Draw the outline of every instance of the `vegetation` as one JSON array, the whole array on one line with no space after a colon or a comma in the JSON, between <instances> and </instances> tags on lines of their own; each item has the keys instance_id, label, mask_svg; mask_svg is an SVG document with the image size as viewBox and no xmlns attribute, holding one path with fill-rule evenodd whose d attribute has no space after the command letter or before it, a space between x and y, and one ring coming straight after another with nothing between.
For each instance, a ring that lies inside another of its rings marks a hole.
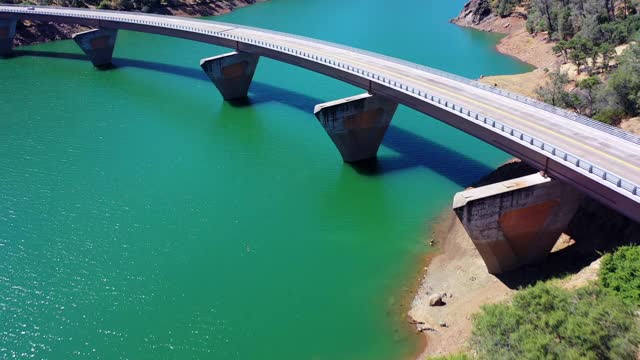
<instances>
[{"instance_id":1,"label":"vegetation","mask_svg":"<svg viewBox=\"0 0 640 360\"><path fill-rule=\"evenodd\" d=\"M511 304L486 305L474 318L472 344L480 358L523 359L636 359L640 337L640 323L636 314L640 301L640 280L637 276L640 271L640 246L622 248L615 253L604 258L600 275L602 281L574 291L566 290L550 283L539 283L516 294Z\"/></svg>"},{"instance_id":2,"label":"vegetation","mask_svg":"<svg viewBox=\"0 0 640 360\"><path fill-rule=\"evenodd\" d=\"M608 123L614 124L624 117L637 116L640 111L640 45L632 44L622 55L617 58L618 65L606 74L596 74L590 70L590 76L576 83L576 87L571 90L567 90L569 82L567 74L558 70L549 72L547 84L537 89L536 93L544 101L557 106L574 109L576 112L591 116L598 120ZM576 58L576 63L579 67L583 61ZM606 69L610 68L606 60Z\"/></svg>"},{"instance_id":3,"label":"vegetation","mask_svg":"<svg viewBox=\"0 0 640 360\"><path fill-rule=\"evenodd\" d=\"M547 32L550 40L554 41L553 51L566 62L576 65L578 75L587 74L587 79L572 83L567 76L558 70L550 72L548 83L537 91L538 96L543 100L557 106L573 109L577 112L607 123L616 124L623 118L637 116L640 111L640 51L637 45L633 45L624 55L616 59L616 46L627 44L640 39L640 0L490 0L492 10L501 16L509 16L519 5L527 14L527 30L532 33Z\"/></svg>"},{"instance_id":4,"label":"vegetation","mask_svg":"<svg viewBox=\"0 0 640 360\"><path fill-rule=\"evenodd\" d=\"M637 307L640 306L640 246L624 246L614 253L605 255L602 261L600 273L600 281L602 288L618 295L626 302Z\"/></svg>"},{"instance_id":5,"label":"vegetation","mask_svg":"<svg viewBox=\"0 0 640 360\"><path fill-rule=\"evenodd\" d=\"M499 16L504 17L510 15L514 9L521 1L519 0L491 0L491 6L493 9Z\"/></svg>"}]
</instances>

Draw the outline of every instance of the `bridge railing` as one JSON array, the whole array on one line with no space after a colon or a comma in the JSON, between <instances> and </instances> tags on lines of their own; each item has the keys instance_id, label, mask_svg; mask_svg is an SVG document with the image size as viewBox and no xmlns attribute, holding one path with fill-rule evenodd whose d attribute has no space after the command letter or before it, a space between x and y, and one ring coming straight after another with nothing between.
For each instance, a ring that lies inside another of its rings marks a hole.
<instances>
[{"instance_id":1,"label":"bridge railing","mask_svg":"<svg viewBox=\"0 0 640 360\"><path fill-rule=\"evenodd\" d=\"M389 56L327 41L309 38L303 36L247 26L199 19L188 19L189 23L197 23L204 26L214 24L218 26L231 27L271 34L318 44L360 54L416 69L459 82L500 95L582 124L636 144L640 144L640 137L613 126L597 121L583 115L550 105L541 101L500 89L496 87L440 70ZM103 10L99 10L106 15L87 14L82 16L100 20L120 21L150 25L154 26L171 28L223 37L227 37L222 33L197 27L180 25L176 24L176 17L164 15L142 15L148 18L157 18L168 22L138 20L123 16L122 12ZM55 10L66 11L70 8L54 7L38 7L36 12L49 12L56 16ZM25 6L17 5L2 4L2 6L12 6L15 12L25 12ZM79 11L93 12L91 10L79 9L73 9ZM66 12L63 16L70 16Z\"/></svg>"},{"instance_id":2,"label":"bridge railing","mask_svg":"<svg viewBox=\"0 0 640 360\"><path fill-rule=\"evenodd\" d=\"M125 16L117 12L109 12L103 16L90 13L80 16L73 16L108 21L134 23L175 29L205 34L254 45L293 55L324 64L366 78L425 101L435 106L449 110L468 120L505 135L513 140L531 148L536 148L559 162L569 164L595 179L601 180L629 193L637 200L640 195L639 186L624 178L597 166L579 157L477 112L464 108L444 98L430 94L423 90L412 87L396 79L367 71L360 68L315 54L257 39L235 35L211 29L210 25L225 26L236 26L223 23L201 20L194 23L202 26L192 26L193 20L176 22L176 18L144 15L139 17ZM629 134L620 130L595 121L516 94L511 93L455 75L420 65L350 47L288 34L242 26L237 27L246 29L302 39L368 55L426 71L487 90L540 108L586 124L602 126L602 130L619 137ZM46 9L39 8L37 13L53 15L70 16L66 11L60 14L59 9ZM147 20L142 18L167 18L166 22ZM640 144L639 138L633 136L626 140ZM18 13L25 10L16 8Z\"/></svg>"},{"instance_id":3,"label":"bridge railing","mask_svg":"<svg viewBox=\"0 0 640 360\"><path fill-rule=\"evenodd\" d=\"M256 28L241 25L237 25L237 28L269 33L280 36L291 37L305 41L341 49L346 51L353 52L394 63L400 65L409 67L459 82L494 93L540 109L565 118L599 130L636 144L640 144L640 137L625 131L619 128L561 108L553 106L538 100L511 92L467 78L423 65L365 50L326 41L314 39L302 36L275 31ZM216 22L221 25L225 23Z\"/></svg>"},{"instance_id":4,"label":"bridge railing","mask_svg":"<svg viewBox=\"0 0 640 360\"><path fill-rule=\"evenodd\" d=\"M402 83L402 81L370 72L351 65L303 51L263 41L231 34L222 33L218 35L231 39L287 53L325 64L383 84L387 86L419 98L441 108L445 108L470 121L481 124L503 134L524 145L539 149L550 157L562 163L570 164L593 177L611 184L629 193L635 197L640 197L640 187L632 182L597 166L579 157L502 123L479 113L466 109L444 98L435 96L425 91Z\"/></svg>"}]
</instances>

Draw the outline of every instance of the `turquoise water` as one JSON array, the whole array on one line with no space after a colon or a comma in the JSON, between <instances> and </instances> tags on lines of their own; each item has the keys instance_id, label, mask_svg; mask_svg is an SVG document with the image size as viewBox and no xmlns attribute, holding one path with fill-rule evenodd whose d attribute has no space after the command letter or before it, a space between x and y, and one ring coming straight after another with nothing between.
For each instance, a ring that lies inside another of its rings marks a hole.
<instances>
[{"instance_id":1,"label":"turquoise water","mask_svg":"<svg viewBox=\"0 0 640 360\"><path fill-rule=\"evenodd\" d=\"M199 60L229 50L166 37L120 31L115 54L115 69L97 72L71 40L20 48L12 59L0 59L0 345L0 358L98 359L405 359L418 351L421 339L406 325L403 316L420 259L427 253L432 222L451 201L453 194L509 157L504 153L419 113L400 106L374 166L353 167L345 163L311 112L315 104L363 92L338 81L267 59L261 59L247 107L226 104L198 67ZM383 53L474 78L482 74L505 74L529 70L527 66L495 53L496 36L462 29L448 23L465 2L410 0L394 6L383 0L274 0L241 9L218 19L320 38Z\"/></svg>"}]
</instances>

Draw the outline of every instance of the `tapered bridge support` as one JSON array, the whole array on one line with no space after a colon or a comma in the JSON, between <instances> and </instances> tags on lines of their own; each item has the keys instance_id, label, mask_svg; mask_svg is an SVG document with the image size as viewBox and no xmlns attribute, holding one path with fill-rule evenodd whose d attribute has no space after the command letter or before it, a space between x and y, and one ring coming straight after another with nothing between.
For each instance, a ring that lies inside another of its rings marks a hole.
<instances>
[{"instance_id":1,"label":"tapered bridge support","mask_svg":"<svg viewBox=\"0 0 640 360\"><path fill-rule=\"evenodd\" d=\"M11 54L13 47L13 43L16 31L16 27L17 19L0 19L0 56L7 56Z\"/></svg>"},{"instance_id":2,"label":"tapered bridge support","mask_svg":"<svg viewBox=\"0 0 640 360\"><path fill-rule=\"evenodd\" d=\"M460 192L455 195L453 207L455 212L483 259L490 273L497 274L517 268L524 265L539 262L547 256L574 215L583 198L582 194L570 186L559 181L544 177L538 173L523 177Z\"/></svg>"},{"instance_id":3,"label":"tapered bridge support","mask_svg":"<svg viewBox=\"0 0 640 360\"><path fill-rule=\"evenodd\" d=\"M112 57L117 37L117 29L100 28L75 34L72 37L79 46L89 58L95 67L104 67L110 65L112 61Z\"/></svg>"},{"instance_id":4,"label":"tapered bridge support","mask_svg":"<svg viewBox=\"0 0 640 360\"><path fill-rule=\"evenodd\" d=\"M246 98L259 60L259 56L244 52L234 52L200 60L200 66L218 89L225 100L233 100Z\"/></svg>"},{"instance_id":5,"label":"tapered bridge support","mask_svg":"<svg viewBox=\"0 0 640 360\"><path fill-rule=\"evenodd\" d=\"M366 93L364 94L316 105L314 111L315 115L330 137L340 152L345 162L355 162L376 157L380 145L395 113L398 104L384 97Z\"/></svg>"}]
</instances>

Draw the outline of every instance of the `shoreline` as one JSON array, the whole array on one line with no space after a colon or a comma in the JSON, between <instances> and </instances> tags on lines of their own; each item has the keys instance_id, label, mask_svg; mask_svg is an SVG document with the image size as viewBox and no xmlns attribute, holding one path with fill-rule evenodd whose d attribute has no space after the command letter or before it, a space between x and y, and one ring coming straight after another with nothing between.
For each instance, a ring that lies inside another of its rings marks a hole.
<instances>
[{"instance_id":1,"label":"shoreline","mask_svg":"<svg viewBox=\"0 0 640 360\"><path fill-rule=\"evenodd\" d=\"M503 89L535 98L536 96L535 90L546 83L548 76L545 70L560 67L563 60L553 52L554 43L549 40L547 33L530 34L526 28L526 11L522 8L515 10L512 15L502 18L494 14L486 16L479 16L471 1L467 4L458 17L450 20L451 24L477 31L490 32L504 35L493 48L499 54L510 57L533 67L533 70L515 74L482 76L477 80L485 84L496 86Z\"/></svg>"},{"instance_id":2,"label":"shoreline","mask_svg":"<svg viewBox=\"0 0 640 360\"><path fill-rule=\"evenodd\" d=\"M482 305L506 300L515 292L496 277L488 273L481 257L452 209L447 206L435 219L432 230L434 244L433 249L426 257L418 284L414 291L414 295L408 315L415 327L415 331L421 332L425 341L425 348L415 359L423 359L428 356L438 356L454 354L466 350L471 332L471 316L480 310ZM516 159L511 159L470 186L477 187L537 172L525 164ZM429 306L429 297L436 293L447 293L444 306Z\"/></svg>"},{"instance_id":3,"label":"shoreline","mask_svg":"<svg viewBox=\"0 0 640 360\"><path fill-rule=\"evenodd\" d=\"M429 342L428 336L423 332L419 331L416 326L416 320L411 315L414 305L415 299L423 284L423 281L433 260L442 254L442 250L435 240L443 237L446 233L442 225L447 219L447 211L446 208L430 219L430 226L426 228L431 232L429 250L415 261L415 267L411 272L416 274L411 277L411 280L405 287L397 308L400 311L398 315L407 331L419 337L419 341L415 350L409 358L409 360L424 359Z\"/></svg>"},{"instance_id":4,"label":"shoreline","mask_svg":"<svg viewBox=\"0 0 640 360\"><path fill-rule=\"evenodd\" d=\"M511 289L495 277L487 272L484 263L455 214L448 205L435 218L431 229L434 245L421 262L417 279L411 284L413 295L407 315L415 331L422 333L424 348L414 359L422 359L432 356L451 355L468 350L468 342L471 332L471 315L479 311L482 305L504 301L514 294L516 290ZM451 20L453 24L476 31L492 32L505 35L494 45L494 50L502 55L511 57L534 67L532 71L508 75L482 76L478 81L491 85L495 85L507 90L535 97L535 89L546 81L545 67L559 66L560 60L552 52L553 45L545 40L546 34L529 35L525 27L526 17L520 12L505 18L492 15L483 19L477 24L460 20L468 9L464 8L459 17ZM500 166L472 186L479 186L490 177L492 182L505 180L510 177L509 171L501 171L515 160L513 159ZM447 293L446 306L430 307L427 300L432 293ZM442 327L439 323L446 323L447 327Z\"/></svg>"},{"instance_id":5,"label":"shoreline","mask_svg":"<svg viewBox=\"0 0 640 360\"><path fill-rule=\"evenodd\" d=\"M426 325L424 321L416 319L413 313L416 307L415 302L423 288L425 286L426 278L433 262L444 254L443 242L446 241L446 235L450 227L451 215L452 213L450 209L446 208L433 218L435 219L431 228L432 236L432 245L427 254L423 256L419 264L417 271L418 276L414 277L410 286L411 294L405 297L408 304L408 310L405 314L407 321L413 332L418 333L421 339L419 343L419 349L410 360L418 360L427 358L429 356L430 342L429 334L425 331L420 330L420 325Z\"/></svg>"}]
</instances>

